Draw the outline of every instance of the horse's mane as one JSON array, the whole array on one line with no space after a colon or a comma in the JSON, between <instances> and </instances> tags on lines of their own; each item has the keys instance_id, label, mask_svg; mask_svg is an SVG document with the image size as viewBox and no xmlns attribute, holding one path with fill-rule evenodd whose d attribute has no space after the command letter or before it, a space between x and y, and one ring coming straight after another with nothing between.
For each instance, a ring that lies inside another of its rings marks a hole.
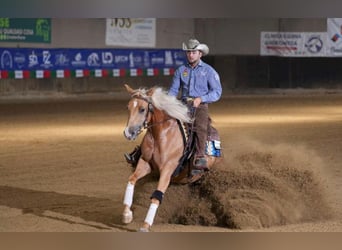
<instances>
[{"instance_id":1,"label":"horse's mane","mask_svg":"<svg viewBox=\"0 0 342 250\"><path fill-rule=\"evenodd\" d=\"M152 104L157 108L164 111L169 115L174 118L179 120L182 122L191 122L191 118L189 115L188 109L186 105L184 104L174 96L169 95L161 88L159 87L154 90L154 92L151 97L152 101Z\"/></svg>"},{"instance_id":2,"label":"horse's mane","mask_svg":"<svg viewBox=\"0 0 342 250\"><path fill-rule=\"evenodd\" d=\"M168 95L167 92L160 87L156 87L150 99L153 105L158 109L163 111L169 115L170 116L181 121L181 122L185 122L188 123L192 121L191 117L189 115L188 109L186 105L184 104L174 96ZM147 98L148 98L146 89L140 89L135 91L136 95L138 92L142 97Z\"/></svg>"}]
</instances>

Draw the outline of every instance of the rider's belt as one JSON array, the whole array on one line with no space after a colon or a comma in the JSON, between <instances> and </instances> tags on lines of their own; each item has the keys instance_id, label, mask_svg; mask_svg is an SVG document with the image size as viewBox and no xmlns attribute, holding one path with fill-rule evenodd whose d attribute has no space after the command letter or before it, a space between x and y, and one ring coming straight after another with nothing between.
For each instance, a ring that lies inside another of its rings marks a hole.
<instances>
[{"instance_id":1,"label":"rider's belt","mask_svg":"<svg viewBox=\"0 0 342 250\"><path fill-rule=\"evenodd\" d=\"M183 103L187 104L194 103L192 102L196 99L193 97L183 97L182 100ZM201 102L200 105L207 105L207 103L205 102Z\"/></svg>"}]
</instances>

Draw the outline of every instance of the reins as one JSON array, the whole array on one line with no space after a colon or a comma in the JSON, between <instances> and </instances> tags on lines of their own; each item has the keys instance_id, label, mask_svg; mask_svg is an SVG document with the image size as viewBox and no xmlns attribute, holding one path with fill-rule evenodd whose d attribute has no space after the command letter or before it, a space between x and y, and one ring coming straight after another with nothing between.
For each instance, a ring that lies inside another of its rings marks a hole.
<instances>
[{"instance_id":1,"label":"reins","mask_svg":"<svg viewBox=\"0 0 342 250\"><path fill-rule=\"evenodd\" d=\"M188 140L184 148L184 154L186 154L186 152L190 152L191 151L191 147L193 142L194 132L194 122L192 122L189 130L190 131L189 135ZM192 106L190 110L191 118L194 118L196 114L197 108L196 108ZM189 158L191 155L192 154L189 154Z\"/></svg>"},{"instance_id":2,"label":"reins","mask_svg":"<svg viewBox=\"0 0 342 250\"><path fill-rule=\"evenodd\" d=\"M148 103L148 109L146 113L145 119L143 123L144 124L143 128L146 129L148 129L152 127L157 125L162 124L167 121L173 118L170 117L161 121L159 121L152 123L149 124L148 120L148 116L151 112L152 115L154 112L153 104L152 103L149 99L139 95L132 95L132 98L140 99ZM142 131L139 133L140 134Z\"/></svg>"}]
</instances>

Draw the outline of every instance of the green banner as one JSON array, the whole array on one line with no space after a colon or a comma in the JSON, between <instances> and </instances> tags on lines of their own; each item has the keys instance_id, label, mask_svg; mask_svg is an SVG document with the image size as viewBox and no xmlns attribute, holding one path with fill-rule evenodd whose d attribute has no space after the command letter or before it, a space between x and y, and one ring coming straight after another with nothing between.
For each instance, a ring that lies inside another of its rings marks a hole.
<instances>
[{"instance_id":1,"label":"green banner","mask_svg":"<svg viewBox=\"0 0 342 250\"><path fill-rule=\"evenodd\" d=\"M51 43L51 18L0 18L0 42L19 42L40 43Z\"/></svg>"}]
</instances>

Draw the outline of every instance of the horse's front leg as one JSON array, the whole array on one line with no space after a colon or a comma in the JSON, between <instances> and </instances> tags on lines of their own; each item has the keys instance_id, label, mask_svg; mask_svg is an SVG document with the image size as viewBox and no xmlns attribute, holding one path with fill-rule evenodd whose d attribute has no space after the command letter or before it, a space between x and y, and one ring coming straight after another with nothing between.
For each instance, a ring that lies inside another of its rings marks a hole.
<instances>
[{"instance_id":1,"label":"horse's front leg","mask_svg":"<svg viewBox=\"0 0 342 250\"><path fill-rule=\"evenodd\" d=\"M137 166L133 174L129 176L128 182L125 193L124 198L123 205L124 203L124 210L122 216L122 221L124 224L128 224L132 222L133 218L133 213L131 209L132 204L133 202L134 188L137 181L151 172L151 170L150 166L147 162L140 158L138 162Z\"/></svg>"},{"instance_id":2,"label":"horse's front leg","mask_svg":"<svg viewBox=\"0 0 342 250\"><path fill-rule=\"evenodd\" d=\"M157 189L152 193L150 206L146 216L144 222L143 226L140 229L141 232L149 232L152 225L157 212L157 210L159 206L162 202L163 197L170 183L172 173L173 173L174 169L170 169L166 168L160 172L160 178L158 184Z\"/></svg>"}]
</instances>

